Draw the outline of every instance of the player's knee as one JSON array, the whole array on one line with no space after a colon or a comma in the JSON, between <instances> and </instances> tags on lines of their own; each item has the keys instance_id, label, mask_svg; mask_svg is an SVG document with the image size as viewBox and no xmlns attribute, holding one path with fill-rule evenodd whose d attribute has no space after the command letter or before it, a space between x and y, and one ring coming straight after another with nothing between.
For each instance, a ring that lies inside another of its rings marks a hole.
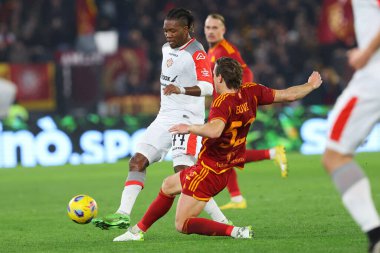
<instances>
[{"instance_id":1,"label":"player's knee","mask_svg":"<svg viewBox=\"0 0 380 253\"><path fill-rule=\"evenodd\" d=\"M327 149L324 153L322 157L322 163L327 172L331 173L330 174L336 170L336 169L349 162L352 161L352 155L346 154L342 154L338 152L333 150Z\"/></svg>"},{"instance_id":2,"label":"player's knee","mask_svg":"<svg viewBox=\"0 0 380 253\"><path fill-rule=\"evenodd\" d=\"M326 150L323 155L322 158L322 163L326 171L329 172L330 170L333 159L335 159L334 153L333 155L329 150Z\"/></svg>"},{"instance_id":3,"label":"player's knee","mask_svg":"<svg viewBox=\"0 0 380 253\"><path fill-rule=\"evenodd\" d=\"M147 158L143 155L139 153L135 153L137 154L133 155L129 162L129 171L137 171L141 172L145 170L149 164L149 162Z\"/></svg>"},{"instance_id":4,"label":"player's knee","mask_svg":"<svg viewBox=\"0 0 380 253\"><path fill-rule=\"evenodd\" d=\"M184 221L181 219L176 218L175 223L175 227L178 232L182 233L186 233L187 232L183 230Z\"/></svg>"},{"instance_id":5,"label":"player's knee","mask_svg":"<svg viewBox=\"0 0 380 253\"><path fill-rule=\"evenodd\" d=\"M168 195L169 195L170 189L170 182L168 182L168 178L165 178L163 181L161 188L162 192Z\"/></svg>"},{"instance_id":6,"label":"player's knee","mask_svg":"<svg viewBox=\"0 0 380 253\"><path fill-rule=\"evenodd\" d=\"M180 193L181 189L181 187L180 183L175 180L174 176L170 176L166 178L165 178L162 184L161 189L164 194L174 196Z\"/></svg>"}]
</instances>

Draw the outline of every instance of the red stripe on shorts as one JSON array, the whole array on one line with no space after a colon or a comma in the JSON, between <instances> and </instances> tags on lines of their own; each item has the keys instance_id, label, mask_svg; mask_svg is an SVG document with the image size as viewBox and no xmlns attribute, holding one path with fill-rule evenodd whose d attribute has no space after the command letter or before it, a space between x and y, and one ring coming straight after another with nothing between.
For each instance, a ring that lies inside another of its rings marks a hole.
<instances>
[{"instance_id":1,"label":"red stripe on shorts","mask_svg":"<svg viewBox=\"0 0 380 253\"><path fill-rule=\"evenodd\" d=\"M349 101L345 106L337 118L336 122L334 123L333 128L331 133L330 138L335 141L339 141L341 137L343 130L356 104L358 99L357 97L354 97L349 100Z\"/></svg>"},{"instance_id":2,"label":"red stripe on shorts","mask_svg":"<svg viewBox=\"0 0 380 253\"><path fill-rule=\"evenodd\" d=\"M187 145L187 154L194 156L195 156L196 152L197 140L197 135L191 134L190 132L189 139Z\"/></svg>"}]
</instances>

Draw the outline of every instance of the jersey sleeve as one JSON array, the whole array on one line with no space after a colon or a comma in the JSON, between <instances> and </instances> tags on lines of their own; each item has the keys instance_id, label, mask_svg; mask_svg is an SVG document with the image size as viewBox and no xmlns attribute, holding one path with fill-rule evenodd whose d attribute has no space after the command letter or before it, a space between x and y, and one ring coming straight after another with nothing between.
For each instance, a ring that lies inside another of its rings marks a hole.
<instances>
[{"instance_id":1,"label":"jersey sleeve","mask_svg":"<svg viewBox=\"0 0 380 253\"><path fill-rule=\"evenodd\" d=\"M258 105L265 105L272 104L274 100L275 94L275 90L272 89L260 84L252 83L244 83L242 89L246 89L246 92L252 97L256 100Z\"/></svg>"},{"instance_id":2,"label":"jersey sleeve","mask_svg":"<svg viewBox=\"0 0 380 253\"><path fill-rule=\"evenodd\" d=\"M258 84L254 87L256 91L255 94L257 94L258 102L259 105L265 105L272 104L274 100L275 95L275 91L272 89L260 84Z\"/></svg>"},{"instance_id":3,"label":"jersey sleeve","mask_svg":"<svg viewBox=\"0 0 380 253\"><path fill-rule=\"evenodd\" d=\"M209 61L207 57L205 52L201 50L198 50L197 52L196 50L192 56L195 64L196 74L197 81L204 81L208 82L212 84L213 82L212 78L212 74Z\"/></svg>"}]
</instances>

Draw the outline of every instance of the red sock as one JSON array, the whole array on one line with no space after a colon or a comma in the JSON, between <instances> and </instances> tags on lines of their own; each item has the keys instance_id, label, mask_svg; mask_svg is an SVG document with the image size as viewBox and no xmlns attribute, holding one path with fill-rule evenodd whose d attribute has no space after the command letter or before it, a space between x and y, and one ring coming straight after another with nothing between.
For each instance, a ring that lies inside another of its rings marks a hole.
<instances>
[{"instance_id":1,"label":"red sock","mask_svg":"<svg viewBox=\"0 0 380 253\"><path fill-rule=\"evenodd\" d=\"M235 169L232 169L232 170L228 179L227 186L227 188L229 192L231 197L237 196L241 195L241 194L238 183L237 178L237 174Z\"/></svg>"},{"instance_id":2,"label":"red sock","mask_svg":"<svg viewBox=\"0 0 380 253\"><path fill-rule=\"evenodd\" d=\"M165 215L170 209L174 201L175 197L173 196L167 195L162 192L162 190L161 190L156 198L151 204L141 220L137 224L140 229L145 232L149 229L149 227L159 219Z\"/></svg>"},{"instance_id":3,"label":"red sock","mask_svg":"<svg viewBox=\"0 0 380 253\"><path fill-rule=\"evenodd\" d=\"M265 150L246 150L245 153L245 157L246 161L244 162L252 162L264 160L269 160L270 158L269 148Z\"/></svg>"},{"instance_id":4,"label":"red sock","mask_svg":"<svg viewBox=\"0 0 380 253\"><path fill-rule=\"evenodd\" d=\"M203 218L197 218L193 217L195 218L188 218L185 222L182 229L182 232L186 234L196 234L214 236L230 236L233 228L233 226L221 223L211 220Z\"/></svg>"}]
</instances>

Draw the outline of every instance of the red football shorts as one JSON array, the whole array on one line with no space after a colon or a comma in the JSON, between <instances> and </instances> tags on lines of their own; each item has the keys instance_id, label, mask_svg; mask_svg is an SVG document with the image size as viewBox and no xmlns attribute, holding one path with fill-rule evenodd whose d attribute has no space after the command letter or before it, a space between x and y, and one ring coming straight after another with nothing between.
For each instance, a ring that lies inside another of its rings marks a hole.
<instances>
[{"instance_id":1,"label":"red football shorts","mask_svg":"<svg viewBox=\"0 0 380 253\"><path fill-rule=\"evenodd\" d=\"M195 199L207 202L210 198L216 195L226 187L230 173L231 173L231 169L225 172L220 174L216 174L208 169L199 164L196 164L180 172L180 176L182 188L182 193L195 198Z\"/></svg>"}]
</instances>

